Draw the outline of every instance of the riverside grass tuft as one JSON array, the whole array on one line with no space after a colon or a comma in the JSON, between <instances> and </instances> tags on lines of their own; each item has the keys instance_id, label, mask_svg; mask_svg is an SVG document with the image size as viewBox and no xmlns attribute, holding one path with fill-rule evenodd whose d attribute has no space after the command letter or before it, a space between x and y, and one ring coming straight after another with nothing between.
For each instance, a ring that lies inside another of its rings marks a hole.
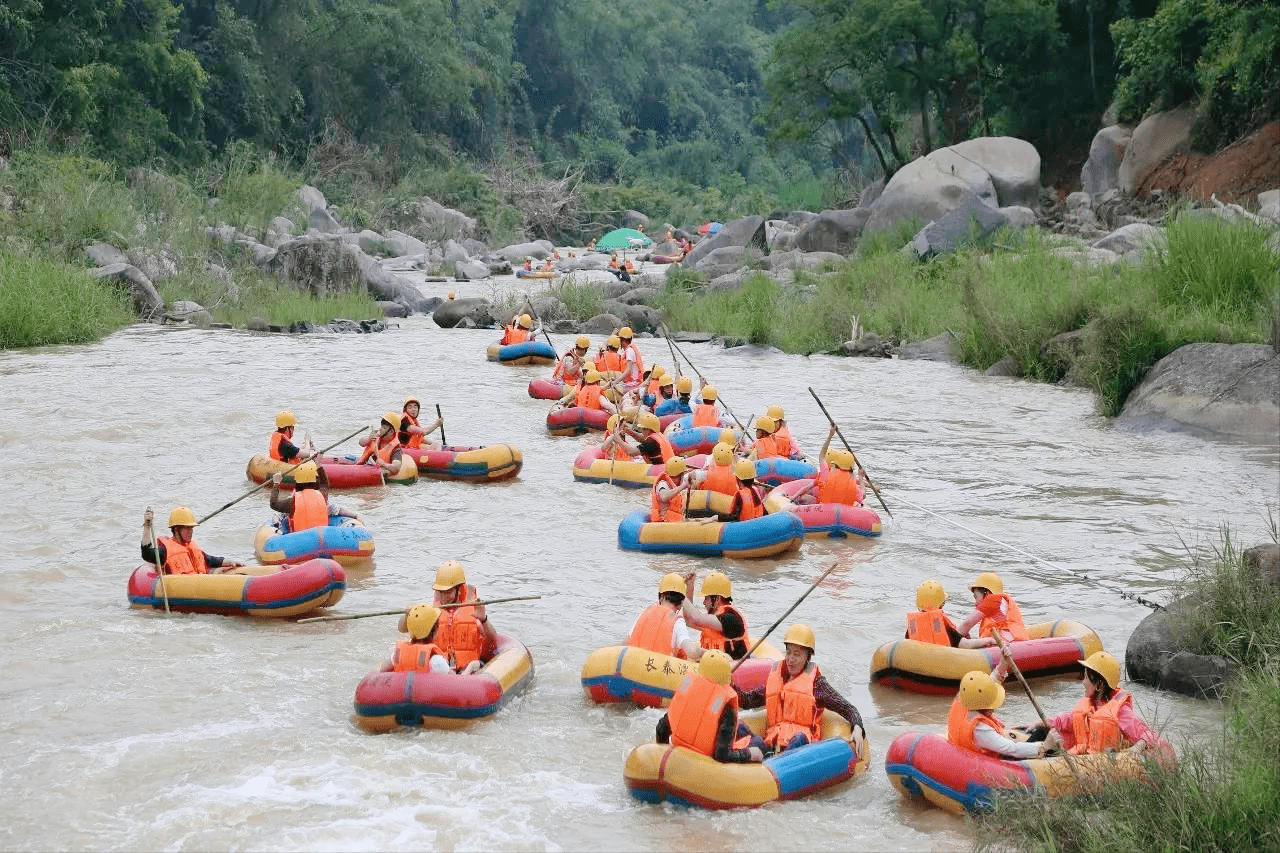
<instances>
[{"instance_id":1,"label":"riverside grass tuft","mask_svg":"<svg viewBox=\"0 0 1280 853\"><path fill-rule=\"evenodd\" d=\"M127 293L111 284L95 280L87 271L57 261L43 260L0 249L0 350L56 344L93 342L135 321Z\"/></svg>"}]
</instances>

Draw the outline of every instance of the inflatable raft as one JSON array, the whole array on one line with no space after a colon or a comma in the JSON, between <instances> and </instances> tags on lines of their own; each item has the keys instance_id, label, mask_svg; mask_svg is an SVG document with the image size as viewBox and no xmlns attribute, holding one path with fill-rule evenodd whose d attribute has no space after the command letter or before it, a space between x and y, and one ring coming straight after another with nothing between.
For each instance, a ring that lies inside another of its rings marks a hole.
<instances>
[{"instance_id":1,"label":"inflatable raft","mask_svg":"<svg viewBox=\"0 0 1280 853\"><path fill-rule=\"evenodd\" d=\"M597 649L589 655L581 670L581 682L587 697L598 704L629 703L646 707L665 707L684 678L697 665L690 661L627 645L616 645ZM755 655L733 669L733 685L740 690L750 690L764 685L770 671L781 655L777 648L766 642L757 649Z\"/></svg>"},{"instance_id":2,"label":"inflatable raft","mask_svg":"<svg viewBox=\"0 0 1280 853\"><path fill-rule=\"evenodd\" d=\"M757 807L773 801L796 799L844 782L865 771L869 764L866 743L860 738L850 743L851 730L847 721L829 710L824 712L822 722L822 740L766 758L763 763L722 763L689 749L668 744L647 743L634 748L625 760L624 779L633 798L652 803L667 801L679 805L715 809ZM741 714L740 719L759 735L764 726L764 711L749 711Z\"/></svg>"},{"instance_id":3,"label":"inflatable raft","mask_svg":"<svg viewBox=\"0 0 1280 853\"><path fill-rule=\"evenodd\" d=\"M528 393L530 397L535 399L558 400L569 390L564 383L557 379L543 378L539 377L530 380L528 387Z\"/></svg>"},{"instance_id":4,"label":"inflatable raft","mask_svg":"<svg viewBox=\"0 0 1280 853\"><path fill-rule=\"evenodd\" d=\"M804 538L804 529L799 519L789 513L762 516L748 521L726 522L707 520L676 522L649 522L649 510L636 510L625 516L618 528L618 544L623 550L747 558L771 557L798 548Z\"/></svg>"},{"instance_id":5,"label":"inflatable raft","mask_svg":"<svg viewBox=\"0 0 1280 853\"><path fill-rule=\"evenodd\" d=\"M992 672L1002 657L997 646L974 649L956 648L907 639L901 639L881 645L873 655L871 666L872 681L916 693L954 696L965 673L974 670ZM1100 638L1091 628L1072 620L1062 619L1051 623L1040 623L1027 626L1030 640L1008 643L1008 647L1020 670L1028 677L1079 674L1079 662L1103 647Z\"/></svg>"},{"instance_id":6,"label":"inflatable raft","mask_svg":"<svg viewBox=\"0 0 1280 853\"><path fill-rule=\"evenodd\" d=\"M319 557L334 559L344 567L359 566L368 562L374 555L375 545L372 533L360 522L350 517L330 515L328 525L295 532L290 531L287 517L279 516L273 521L260 527L255 538L255 558L264 565L295 564Z\"/></svg>"},{"instance_id":7,"label":"inflatable raft","mask_svg":"<svg viewBox=\"0 0 1280 853\"><path fill-rule=\"evenodd\" d=\"M606 430L609 413L603 410L572 406L574 407L554 408L547 414L546 425L548 433L555 436L569 436L581 434L590 431L602 431Z\"/></svg>"},{"instance_id":8,"label":"inflatable raft","mask_svg":"<svg viewBox=\"0 0 1280 853\"><path fill-rule=\"evenodd\" d=\"M415 460L418 473L421 477L438 480L453 480L476 483L494 482L516 477L522 468L523 460L521 451L511 444L495 444L481 447L447 446L441 449L415 448L403 448L402 452Z\"/></svg>"},{"instance_id":9,"label":"inflatable raft","mask_svg":"<svg viewBox=\"0 0 1280 853\"><path fill-rule=\"evenodd\" d=\"M824 503L798 504L793 502L793 494L814 482L808 478L785 483L773 489L765 499L765 506L772 512L788 512L800 519L809 538L846 538L850 536L873 537L880 536L882 531L881 520L878 514L865 506L834 503Z\"/></svg>"},{"instance_id":10,"label":"inflatable raft","mask_svg":"<svg viewBox=\"0 0 1280 853\"><path fill-rule=\"evenodd\" d=\"M510 365L553 365L557 359L556 353L550 344L542 340L531 340L519 343L504 345L496 344L490 345L487 350L487 356L488 360Z\"/></svg>"},{"instance_id":11,"label":"inflatable raft","mask_svg":"<svg viewBox=\"0 0 1280 853\"><path fill-rule=\"evenodd\" d=\"M516 278L529 279L553 279L557 273L553 270L527 270L520 268L515 271Z\"/></svg>"},{"instance_id":12,"label":"inflatable raft","mask_svg":"<svg viewBox=\"0 0 1280 853\"><path fill-rule=\"evenodd\" d=\"M382 485L386 483L409 484L416 482L418 478L417 466L410 457L403 457L401 467L395 475L384 478L376 465L356 465L357 456L322 456L319 467L324 469L329 489L345 489ZM275 460L264 454L252 456L247 466L246 474L249 479L257 483L264 483L276 473L285 473L282 488L293 489L292 474L287 472L296 465Z\"/></svg>"},{"instance_id":13,"label":"inflatable raft","mask_svg":"<svg viewBox=\"0 0 1280 853\"><path fill-rule=\"evenodd\" d=\"M369 733L390 731L402 726L420 726L437 729L455 729L494 714L514 696L526 688L532 681L534 670L531 654L523 644L513 638L500 634L494 656L475 674L407 672L376 672L366 675L356 688L354 702L356 723Z\"/></svg>"},{"instance_id":14,"label":"inflatable raft","mask_svg":"<svg viewBox=\"0 0 1280 853\"><path fill-rule=\"evenodd\" d=\"M1058 797L1099 792L1109 781L1143 778L1147 773L1151 756L1135 755L1126 751L1073 756L1075 772L1064 755L1017 761L987 756L956 746L940 735L914 732L906 732L896 737L889 747L885 761L886 772L895 788L907 797L921 797L931 804L954 814L988 809L998 794L1018 791L1051 797Z\"/></svg>"},{"instance_id":15,"label":"inflatable raft","mask_svg":"<svg viewBox=\"0 0 1280 853\"><path fill-rule=\"evenodd\" d=\"M663 426L664 433L670 437L673 433L692 429L703 430L714 430L717 437L720 431L726 428L736 429L736 424L728 414L721 415L720 426L693 427L693 414L681 414L675 416Z\"/></svg>"},{"instance_id":16,"label":"inflatable raft","mask_svg":"<svg viewBox=\"0 0 1280 853\"><path fill-rule=\"evenodd\" d=\"M696 454L711 454L724 428L707 426L678 428L673 427L663 429L673 449L682 456L688 456Z\"/></svg>"},{"instance_id":17,"label":"inflatable raft","mask_svg":"<svg viewBox=\"0 0 1280 853\"><path fill-rule=\"evenodd\" d=\"M278 618L293 618L336 603L342 598L346 584L345 572L335 560L316 558L300 564L283 566L253 566L215 574L164 575L162 590L154 565L143 565L134 570L128 582L128 598L131 607L164 610L166 592L170 611Z\"/></svg>"},{"instance_id":18,"label":"inflatable raft","mask_svg":"<svg viewBox=\"0 0 1280 853\"><path fill-rule=\"evenodd\" d=\"M756 461L756 482L770 488L776 487L782 484L805 478L811 479L817 476L818 471L816 466L807 462L779 457L770 457L765 459Z\"/></svg>"}]
</instances>

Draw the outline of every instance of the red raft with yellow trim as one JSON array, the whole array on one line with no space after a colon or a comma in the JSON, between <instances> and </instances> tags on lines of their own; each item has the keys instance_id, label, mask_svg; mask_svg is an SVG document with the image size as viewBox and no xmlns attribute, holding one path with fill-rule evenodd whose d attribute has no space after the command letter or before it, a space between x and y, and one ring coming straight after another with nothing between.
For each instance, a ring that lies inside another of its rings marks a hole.
<instances>
[{"instance_id":1,"label":"red raft with yellow trim","mask_svg":"<svg viewBox=\"0 0 1280 853\"><path fill-rule=\"evenodd\" d=\"M128 598L132 608L164 610L167 602L170 611L276 618L292 618L337 603L345 593L346 577L342 567L333 559L317 558L296 565L243 567L225 573L203 574L164 575L162 584L154 565L141 565L131 574L128 584Z\"/></svg>"}]
</instances>

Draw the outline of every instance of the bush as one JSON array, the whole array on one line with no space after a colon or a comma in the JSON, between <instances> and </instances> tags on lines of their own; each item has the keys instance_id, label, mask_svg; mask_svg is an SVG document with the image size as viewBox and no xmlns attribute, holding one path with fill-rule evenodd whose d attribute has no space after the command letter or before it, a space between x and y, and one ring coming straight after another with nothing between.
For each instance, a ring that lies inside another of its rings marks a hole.
<instances>
[{"instance_id":1,"label":"bush","mask_svg":"<svg viewBox=\"0 0 1280 853\"><path fill-rule=\"evenodd\" d=\"M83 270L68 265L0 251L0 350L54 344L91 342L134 321L127 293L113 286L94 279Z\"/></svg>"},{"instance_id":2,"label":"bush","mask_svg":"<svg viewBox=\"0 0 1280 853\"><path fill-rule=\"evenodd\" d=\"M65 260L79 260L79 251L92 242L105 242L124 248L136 237L140 218L130 194L112 165L78 154L58 155L36 147L14 151L10 172L16 195L17 212L10 224L14 232L30 240L42 254Z\"/></svg>"}]
</instances>

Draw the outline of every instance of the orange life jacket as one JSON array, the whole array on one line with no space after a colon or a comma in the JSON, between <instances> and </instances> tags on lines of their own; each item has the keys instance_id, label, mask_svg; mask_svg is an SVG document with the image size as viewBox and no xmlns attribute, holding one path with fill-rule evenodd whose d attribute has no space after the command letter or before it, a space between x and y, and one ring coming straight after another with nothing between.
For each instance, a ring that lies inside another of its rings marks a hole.
<instances>
[{"instance_id":1,"label":"orange life jacket","mask_svg":"<svg viewBox=\"0 0 1280 853\"><path fill-rule=\"evenodd\" d=\"M174 575L189 574L207 574L209 569L205 554L193 541L185 546L172 537L159 537L156 543L165 549L165 560L163 566L165 573Z\"/></svg>"},{"instance_id":2,"label":"orange life jacket","mask_svg":"<svg viewBox=\"0 0 1280 853\"><path fill-rule=\"evenodd\" d=\"M603 389L599 384L584 385L578 389L575 400L575 404L577 407L590 409L603 410L600 400Z\"/></svg>"},{"instance_id":3,"label":"orange life jacket","mask_svg":"<svg viewBox=\"0 0 1280 853\"><path fill-rule=\"evenodd\" d=\"M624 370L626 366L624 358L620 352L616 350L606 350L604 354L597 360L598 370L614 372L621 374Z\"/></svg>"},{"instance_id":4,"label":"orange life jacket","mask_svg":"<svg viewBox=\"0 0 1280 853\"><path fill-rule=\"evenodd\" d=\"M940 608L931 608L923 611L913 611L907 614L907 638L919 641L942 646L951 646L951 640L948 628L959 631Z\"/></svg>"},{"instance_id":5,"label":"orange life jacket","mask_svg":"<svg viewBox=\"0 0 1280 853\"><path fill-rule=\"evenodd\" d=\"M358 464L363 464L369 461L375 452L381 461L388 464L392 464L394 452L401 448L397 432L393 433L390 439L384 444L381 437L376 438L365 447Z\"/></svg>"},{"instance_id":6,"label":"orange life jacket","mask_svg":"<svg viewBox=\"0 0 1280 853\"><path fill-rule=\"evenodd\" d=\"M444 651L434 643L426 643L411 641L402 641L397 643L391 659L393 671L398 672L430 672L430 660L437 655L447 657Z\"/></svg>"},{"instance_id":7,"label":"orange life jacket","mask_svg":"<svg viewBox=\"0 0 1280 853\"><path fill-rule=\"evenodd\" d=\"M633 365L623 380L632 385L638 383L642 380L644 371L644 365L643 360L634 342L622 348L621 353L625 362L628 360L628 352L630 355L629 361Z\"/></svg>"},{"instance_id":8,"label":"orange life jacket","mask_svg":"<svg viewBox=\"0 0 1280 853\"><path fill-rule=\"evenodd\" d=\"M685 492L682 490L673 495L665 505L659 498L658 487L664 484L672 488L676 488L676 482L665 472L656 480L651 492L651 506L649 522L677 522L684 521Z\"/></svg>"},{"instance_id":9,"label":"orange life jacket","mask_svg":"<svg viewBox=\"0 0 1280 853\"><path fill-rule=\"evenodd\" d=\"M861 505L865 492L852 472L833 466L823 465L816 479L818 504L836 503L857 506Z\"/></svg>"},{"instance_id":10,"label":"orange life jacket","mask_svg":"<svg viewBox=\"0 0 1280 853\"><path fill-rule=\"evenodd\" d=\"M705 489L722 493L728 495L735 495L739 488L739 484L733 472L733 464L717 465L713 463L707 470L707 475L702 485Z\"/></svg>"},{"instance_id":11,"label":"orange life jacket","mask_svg":"<svg viewBox=\"0 0 1280 853\"><path fill-rule=\"evenodd\" d=\"M576 383L582 374L582 364L577 358L575 352L571 351L563 356L554 370L552 378L561 380L567 384Z\"/></svg>"},{"instance_id":12,"label":"orange life jacket","mask_svg":"<svg viewBox=\"0 0 1280 853\"><path fill-rule=\"evenodd\" d=\"M713 403L699 403L693 407L692 420L691 424L693 427L716 426L720 426L720 409Z\"/></svg>"},{"instance_id":13,"label":"orange life jacket","mask_svg":"<svg viewBox=\"0 0 1280 853\"><path fill-rule=\"evenodd\" d=\"M618 441L611 444L605 458L621 461L631 461L631 456ZM608 443L615 431L606 430L602 444Z\"/></svg>"},{"instance_id":14,"label":"orange life jacket","mask_svg":"<svg viewBox=\"0 0 1280 853\"><path fill-rule=\"evenodd\" d=\"M271 459L279 461L289 461L284 459L280 449L280 444L289 438L282 432L278 430L271 434L269 446L269 454Z\"/></svg>"},{"instance_id":15,"label":"orange life jacket","mask_svg":"<svg viewBox=\"0 0 1280 853\"><path fill-rule=\"evenodd\" d=\"M651 440L658 445L659 451L659 463L664 463L677 455L668 438L660 432L653 432L643 440L647 441Z\"/></svg>"},{"instance_id":16,"label":"orange life jacket","mask_svg":"<svg viewBox=\"0 0 1280 853\"><path fill-rule=\"evenodd\" d=\"M416 448L422 447L423 435L418 433L411 433L407 432L407 426L420 426L418 419L410 415L406 412L402 412L401 437L401 443L403 447Z\"/></svg>"},{"instance_id":17,"label":"orange life jacket","mask_svg":"<svg viewBox=\"0 0 1280 853\"><path fill-rule=\"evenodd\" d=\"M757 459L764 459L776 457L785 457L787 454L780 449L774 435L767 435L756 439L753 445Z\"/></svg>"},{"instance_id":18,"label":"orange life jacket","mask_svg":"<svg viewBox=\"0 0 1280 853\"><path fill-rule=\"evenodd\" d=\"M293 496L292 505L292 510L289 516L289 531L295 533L312 528L326 526L329 520L328 503L322 492L316 488L296 489Z\"/></svg>"},{"instance_id":19,"label":"orange life jacket","mask_svg":"<svg viewBox=\"0 0 1280 853\"><path fill-rule=\"evenodd\" d=\"M461 669L474 660L482 659L489 650L483 627L476 616L474 606L442 608L436 626L435 641L444 651L456 669ZM478 600L478 595L474 586L466 585L464 601ZM435 597L435 604L440 604L438 590Z\"/></svg>"},{"instance_id":20,"label":"orange life jacket","mask_svg":"<svg viewBox=\"0 0 1280 853\"><path fill-rule=\"evenodd\" d=\"M652 396L656 401L661 399L660 388L661 388L660 379L650 378L644 389L643 395Z\"/></svg>"},{"instance_id":21,"label":"orange life jacket","mask_svg":"<svg viewBox=\"0 0 1280 853\"><path fill-rule=\"evenodd\" d=\"M740 500L741 508L737 520L745 521L761 517L765 514L763 503L755 486L739 485L737 493Z\"/></svg>"},{"instance_id":22,"label":"orange life jacket","mask_svg":"<svg viewBox=\"0 0 1280 853\"><path fill-rule=\"evenodd\" d=\"M499 342L500 345L508 345L520 343L528 341L531 336L529 331L517 325L504 326L504 332L502 337Z\"/></svg>"},{"instance_id":23,"label":"orange life jacket","mask_svg":"<svg viewBox=\"0 0 1280 853\"><path fill-rule=\"evenodd\" d=\"M675 650L672 645L672 632L678 615L668 604L661 602L651 605L642 612L635 625L626 645L646 649L663 654L685 657L683 650Z\"/></svg>"},{"instance_id":24,"label":"orange life jacket","mask_svg":"<svg viewBox=\"0 0 1280 853\"><path fill-rule=\"evenodd\" d=\"M792 436L787 425L779 425L772 435L779 449L783 451L782 455L792 459L801 456L798 445Z\"/></svg>"},{"instance_id":25,"label":"orange life jacket","mask_svg":"<svg viewBox=\"0 0 1280 853\"><path fill-rule=\"evenodd\" d=\"M822 709L818 707L814 694L814 683L819 670L816 664L809 664L805 671L784 683L780 674L785 662L779 662L772 669L766 682L766 698L767 727L764 739L773 748L784 747L798 733L804 732L812 743L818 741L821 736L820 724Z\"/></svg>"},{"instance_id":26,"label":"orange life jacket","mask_svg":"<svg viewBox=\"0 0 1280 853\"><path fill-rule=\"evenodd\" d=\"M1132 697L1124 691L1117 689L1110 700L1096 708L1088 697L1083 697L1072 710L1072 723L1075 741L1070 751L1075 754L1098 753L1111 749L1119 750L1130 746L1119 727L1118 717L1121 707L1132 702Z\"/></svg>"},{"instance_id":27,"label":"orange life jacket","mask_svg":"<svg viewBox=\"0 0 1280 853\"><path fill-rule=\"evenodd\" d=\"M736 716L739 705L738 697L732 686L719 684L699 674L693 673L687 675L679 688L673 695L667 714L671 730L671 741L673 745L687 748L709 757L713 757L720 718L726 706L731 708ZM750 737L739 739L744 747ZM733 747L741 748L737 739Z\"/></svg>"},{"instance_id":28,"label":"orange life jacket","mask_svg":"<svg viewBox=\"0 0 1280 853\"><path fill-rule=\"evenodd\" d=\"M984 723L1003 736L1005 730L1001 722L995 718L978 712L965 709L957 693L948 715L948 740L957 746L979 754L1002 758L1002 754L978 746L974 738L974 731L978 724Z\"/></svg>"},{"instance_id":29,"label":"orange life jacket","mask_svg":"<svg viewBox=\"0 0 1280 853\"><path fill-rule=\"evenodd\" d=\"M979 636L993 636L994 630L1009 631L1015 641L1030 639L1020 609L1012 597L1003 593L992 593L987 596L976 607L983 615L979 629Z\"/></svg>"},{"instance_id":30,"label":"orange life jacket","mask_svg":"<svg viewBox=\"0 0 1280 853\"><path fill-rule=\"evenodd\" d=\"M739 637L730 639L725 636L719 628L701 628L700 646L705 649L720 649L729 654L731 658L738 659L744 657L749 650L746 641L746 621L740 612L728 602L721 601L712 614L719 617L728 612L736 614L743 624L743 634Z\"/></svg>"}]
</instances>

